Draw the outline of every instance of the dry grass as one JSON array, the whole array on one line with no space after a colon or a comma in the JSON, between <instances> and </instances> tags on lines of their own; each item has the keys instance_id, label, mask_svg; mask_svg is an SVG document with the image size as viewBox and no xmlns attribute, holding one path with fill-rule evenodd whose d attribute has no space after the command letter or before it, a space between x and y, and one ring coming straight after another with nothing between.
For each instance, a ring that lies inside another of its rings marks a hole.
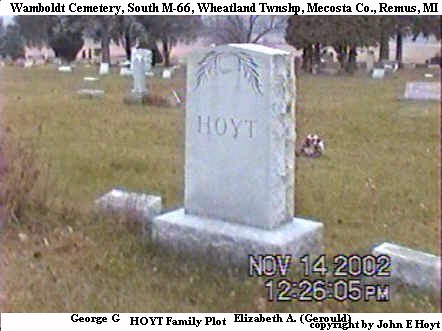
<instances>
[{"instance_id":1,"label":"dry grass","mask_svg":"<svg viewBox=\"0 0 442 331\"><path fill-rule=\"evenodd\" d=\"M260 280L239 281L219 272L216 267L209 267L162 252L141 236L135 225L126 219L97 217L91 210L92 202L100 195L115 187L161 195L167 209L181 205L183 196L184 109L124 105L123 99L131 84L127 78L114 75L103 78L95 85L107 91L104 99L84 100L75 95L76 89L86 86L81 77L95 74L91 69L81 69L70 75L56 72L55 67L29 69L3 68L6 103L4 113L9 139L29 152L18 153L21 166L31 170L26 181L20 181L20 167L14 168L12 201L17 201L20 212L15 218L21 222L10 223L2 233L3 255L7 257L6 287L9 311L140 311L198 312L219 311L372 311L426 312L439 310L438 303L428 297L399 291L391 303L321 303L270 304L264 300L265 292ZM440 254L439 167L439 105L435 103L405 103L397 100L407 80L422 80L423 71L409 71L383 81L373 81L364 76L346 77L321 77L303 76L298 80L297 137L316 132L326 140L326 156L317 160L298 159L296 178L296 215L324 221L326 254L330 256L340 253L365 253L376 243L389 241ZM155 95L168 98L172 87L184 96L184 73L180 71L173 81L155 79L152 86ZM34 199L40 191L47 192L39 205Z\"/></svg>"}]
</instances>

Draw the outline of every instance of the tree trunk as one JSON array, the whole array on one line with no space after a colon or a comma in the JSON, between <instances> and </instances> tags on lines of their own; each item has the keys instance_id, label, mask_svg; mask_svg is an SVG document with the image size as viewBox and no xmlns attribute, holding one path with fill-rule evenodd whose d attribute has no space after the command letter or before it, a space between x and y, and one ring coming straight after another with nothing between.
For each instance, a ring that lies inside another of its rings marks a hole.
<instances>
[{"instance_id":1,"label":"tree trunk","mask_svg":"<svg viewBox=\"0 0 442 331\"><path fill-rule=\"evenodd\" d=\"M310 44L308 45L307 45L303 48L303 52L302 67L305 72L307 72L311 73L312 71L312 56L313 58L312 45Z\"/></svg>"},{"instance_id":2,"label":"tree trunk","mask_svg":"<svg viewBox=\"0 0 442 331\"><path fill-rule=\"evenodd\" d=\"M131 40L129 32L126 32L124 35L124 42L126 57L130 62L131 59L131 49L132 51L131 44Z\"/></svg>"},{"instance_id":3,"label":"tree trunk","mask_svg":"<svg viewBox=\"0 0 442 331\"><path fill-rule=\"evenodd\" d=\"M162 50L164 61L164 65L165 67L169 67L170 65L170 48L168 43L168 39L167 38L163 38L162 41Z\"/></svg>"},{"instance_id":4,"label":"tree trunk","mask_svg":"<svg viewBox=\"0 0 442 331\"><path fill-rule=\"evenodd\" d=\"M104 63L109 63L110 65L110 36L108 31L104 30L103 33L101 40L101 62Z\"/></svg>"},{"instance_id":5,"label":"tree trunk","mask_svg":"<svg viewBox=\"0 0 442 331\"><path fill-rule=\"evenodd\" d=\"M382 32L381 30L380 41L379 60L388 60L389 58L389 37L387 33L383 30Z\"/></svg>"},{"instance_id":6,"label":"tree trunk","mask_svg":"<svg viewBox=\"0 0 442 331\"><path fill-rule=\"evenodd\" d=\"M320 66L321 62L321 50L320 43L316 43L314 46L314 64L318 65L318 67Z\"/></svg>"},{"instance_id":7,"label":"tree trunk","mask_svg":"<svg viewBox=\"0 0 442 331\"><path fill-rule=\"evenodd\" d=\"M347 56L347 47L342 45L339 45L336 50L337 50L337 58L340 65L340 71L344 70L346 66Z\"/></svg>"},{"instance_id":8,"label":"tree trunk","mask_svg":"<svg viewBox=\"0 0 442 331\"><path fill-rule=\"evenodd\" d=\"M348 62L347 60L346 71L351 74L352 74L356 71L357 65L356 63L357 53L356 47L352 46L349 51Z\"/></svg>"},{"instance_id":9,"label":"tree trunk","mask_svg":"<svg viewBox=\"0 0 442 331\"><path fill-rule=\"evenodd\" d=\"M398 29L396 36L396 60L398 63L400 68L402 67L403 53L403 36L401 31L399 30Z\"/></svg>"}]
</instances>

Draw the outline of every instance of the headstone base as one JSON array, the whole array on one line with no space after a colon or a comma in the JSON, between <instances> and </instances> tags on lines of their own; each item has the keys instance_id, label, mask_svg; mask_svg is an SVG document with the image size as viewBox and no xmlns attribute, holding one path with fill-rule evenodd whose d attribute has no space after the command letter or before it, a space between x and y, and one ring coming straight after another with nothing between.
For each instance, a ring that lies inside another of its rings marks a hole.
<instances>
[{"instance_id":1,"label":"headstone base","mask_svg":"<svg viewBox=\"0 0 442 331\"><path fill-rule=\"evenodd\" d=\"M147 104L148 102L148 93L137 93L131 92L131 93L125 96L124 99L124 103L127 104L131 105L132 104Z\"/></svg>"},{"instance_id":2,"label":"headstone base","mask_svg":"<svg viewBox=\"0 0 442 331\"><path fill-rule=\"evenodd\" d=\"M248 267L248 255L269 254L291 254L295 260L306 254L317 256L323 253L322 240L322 223L296 218L291 222L271 230L267 230L240 224L186 214L183 208L155 217L152 224L152 239L159 246L194 257L199 258L211 264L222 265L243 270Z\"/></svg>"}]
</instances>

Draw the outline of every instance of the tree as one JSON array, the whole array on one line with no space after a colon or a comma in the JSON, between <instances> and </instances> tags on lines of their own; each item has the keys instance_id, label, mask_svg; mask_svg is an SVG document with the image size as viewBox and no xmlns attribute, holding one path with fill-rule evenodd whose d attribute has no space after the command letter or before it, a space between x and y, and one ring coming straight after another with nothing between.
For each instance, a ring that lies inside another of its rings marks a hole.
<instances>
[{"instance_id":1,"label":"tree","mask_svg":"<svg viewBox=\"0 0 442 331\"><path fill-rule=\"evenodd\" d=\"M407 16L403 15L401 16L395 16L392 24L394 24L394 34L396 41L396 51L395 58L398 63L400 67L402 67L403 55L403 39L408 36L413 36L414 41L420 34L427 38L432 35L439 39L441 34L440 17L438 16Z\"/></svg>"},{"instance_id":2,"label":"tree","mask_svg":"<svg viewBox=\"0 0 442 331\"><path fill-rule=\"evenodd\" d=\"M441 20L440 16L433 16L427 15L429 16L414 16L414 20L411 28L413 37L415 40L420 33L425 37L433 36L440 41L442 32L441 24Z\"/></svg>"},{"instance_id":3,"label":"tree","mask_svg":"<svg viewBox=\"0 0 442 331\"><path fill-rule=\"evenodd\" d=\"M217 44L238 43L257 43L261 41L263 37L273 32L280 32L284 30L287 20L287 16L272 16L250 15L226 15L224 16L209 16L205 17L206 34L211 41Z\"/></svg>"},{"instance_id":4,"label":"tree","mask_svg":"<svg viewBox=\"0 0 442 331\"><path fill-rule=\"evenodd\" d=\"M3 37L6 32L5 30L4 21L2 17L0 17L0 38Z\"/></svg>"},{"instance_id":5,"label":"tree","mask_svg":"<svg viewBox=\"0 0 442 331\"><path fill-rule=\"evenodd\" d=\"M20 30L18 26L9 24L5 29L0 29L0 55L4 57L9 56L14 60L19 58L23 58L25 55L25 50L23 37L20 34Z\"/></svg>"},{"instance_id":6,"label":"tree","mask_svg":"<svg viewBox=\"0 0 442 331\"><path fill-rule=\"evenodd\" d=\"M352 73L356 70L357 48L360 47L367 47L376 44L376 34L373 30L371 16L333 16L331 21L332 23L328 30L331 35L329 38L331 40L331 44L336 51L342 52L341 69L344 69L348 73Z\"/></svg>"},{"instance_id":7,"label":"tree","mask_svg":"<svg viewBox=\"0 0 442 331\"><path fill-rule=\"evenodd\" d=\"M84 16L82 17L84 29L85 34L96 41L100 42L101 48L101 62L106 63L110 63L110 44L112 40L118 41L120 36L119 32L121 20L118 16L112 15L92 15L90 16Z\"/></svg>"},{"instance_id":8,"label":"tree","mask_svg":"<svg viewBox=\"0 0 442 331\"><path fill-rule=\"evenodd\" d=\"M125 50L127 59L131 61L131 52L135 37L134 32L134 26L136 23L135 16L117 16L117 21L114 38L117 44L123 46Z\"/></svg>"},{"instance_id":9,"label":"tree","mask_svg":"<svg viewBox=\"0 0 442 331\"><path fill-rule=\"evenodd\" d=\"M356 70L357 47L369 46L374 44L376 40L376 35L372 30L371 22L369 16L292 16L288 21L285 38L288 43L299 49L303 49L303 69L308 72L312 72L313 65L319 65L321 54L323 48L329 46L333 47L337 54L337 57L342 71L352 73Z\"/></svg>"},{"instance_id":10,"label":"tree","mask_svg":"<svg viewBox=\"0 0 442 331\"><path fill-rule=\"evenodd\" d=\"M327 35L323 32L328 29L329 21L327 16L293 16L288 19L285 38L286 42L298 49L301 49L303 53L302 58L303 59L302 64L303 70L307 72L312 72L313 66L315 64L319 64L319 62L314 62L318 60L318 54L315 55L322 45L324 46L330 44L329 40L327 40Z\"/></svg>"},{"instance_id":11,"label":"tree","mask_svg":"<svg viewBox=\"0 0 442 331\"><path fill-rule=\"evenodd\" d=\"M47 45L53 49L56 56L61 58L66 61L70 62L75 60L77 54L84 44L83 35L83 22L80 16L67 16L63 15L53 16L30 16L16 16L15 21L23 37L28 45L42 47L40 46Z\"/></svg>"},{"instance_id":12,"label":"tree","mask_svg":"<svg viewBox=\"0 0 442 331\"><path fill-rule=\"evenodd\" d=\"M184 42L189 42L195 39L197 36L198 31L200 31L202 25L201 16L160 15L156 16L137 16L137 22L144 28L145 40L148 41L160 41L162 48L162 53L165 67L170 66L170 57L172 49L179 41Z\"/></svg>"}]
</instances>

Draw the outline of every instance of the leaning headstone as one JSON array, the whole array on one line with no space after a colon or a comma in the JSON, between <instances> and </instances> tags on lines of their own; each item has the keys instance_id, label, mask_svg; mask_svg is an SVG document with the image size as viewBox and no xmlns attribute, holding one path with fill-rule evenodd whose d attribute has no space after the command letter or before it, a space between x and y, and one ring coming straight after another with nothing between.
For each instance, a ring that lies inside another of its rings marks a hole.
<instances>
[{"instance_id":1,"label":"leaning headstone","mask_svg":"<svg viewBox=\"0 0 442 331\"><path fill-rule=\"evenodd\" d=\"M109 63L100 63L99 71L99 75L105 75L109 74Z\"/></svg>"},{"instance_id":2,"label":"leaning headstone","mask_svg":"<svg viewBox=\"0 0 442 331\"><path fill-rule=\"evenodd\" d=\"M383 79L385 76L385 69L378 68L374 68L372 71L371 77L374 79Z\"/></svg>"},{"instance_id":3,"label":"leaning headstone","mask_svg":"<svg viewBox=\"0 0 442 331\"><path fill-rule=\"evenodd\" d=\"M112 190L95 201L96 206L103 211L122 214L135 220L143 223L143 232L146 233L146 230L150 229L150 225L153 218L161 213L162 207L162 199L158 196L127 192L119 189L114 189Z\"/></svg>"},{"instance_id":4,"label":"leaning headstone","mask_svg":"<svg viewBox=\"0 0 442 331\"><path fill-rule=\"evenodd\" d=\"M409 100L427 101L428 100L441 101L441 84L438 82L407 82L404 95L404 99Z\"/></svg>"},{"instance_id":5,"label":"leaning headstone","mask_svg":"<svg viewBox=\"0 0 442 331\"><path fill-rule=\"evenodd\" d=\"M294 204L294 123L295 80L292 57L288 52L259 45L245 44L232 44L208 49L189 58L187 72L185 172L185 189L184 208L161 215L154 219L152 227L153 240L159 245L177 251L206 258L213 263L225 263L232 266L244 266L250 254L291 254L295 257L305 254L319 254L322 250L322 223L293 218Z\"/></svg>"},{"instance_id":6,"label":"leaning headstone","mask_svg":"<svg viewBox=\"0 0 442 331\"><path fill-rule=\"evenodd\" d=\"M60 66L59 68L58 66L58 71L60 72L71 73L72 71L72 67L70 66Z\"/></svg>"},{"instance_id":7,"label":"leaning headstone","mask_svg":"<svg viewBox=\"0 0 442 331\"><path fill-rule=\"evenodd\" d=\"M125 103L131 104L134 103L144 103L147 99L148 94L148 90L146 84L146 72L150 72L151 66L150 58L152 58L147 54L150 53L151 55L151 51L138 49L132 55L131 67L132 67L134 85L130 95L124 98Z\"/></svg>"},{"instance_id":8,"label":"leaning headstone","mask_svg":"<svg viewBox=\"0 0 442 331\"><path fill-rule=\"evenodd\" d=\"M420 288L427 289L440 293L441 281L441 257L414 250L405 247L390 243L384 243L377 246L373 249L373 255L387 255L391 261L391 278L398 280L402 283Z\"/></svg>"}]
</instances>

